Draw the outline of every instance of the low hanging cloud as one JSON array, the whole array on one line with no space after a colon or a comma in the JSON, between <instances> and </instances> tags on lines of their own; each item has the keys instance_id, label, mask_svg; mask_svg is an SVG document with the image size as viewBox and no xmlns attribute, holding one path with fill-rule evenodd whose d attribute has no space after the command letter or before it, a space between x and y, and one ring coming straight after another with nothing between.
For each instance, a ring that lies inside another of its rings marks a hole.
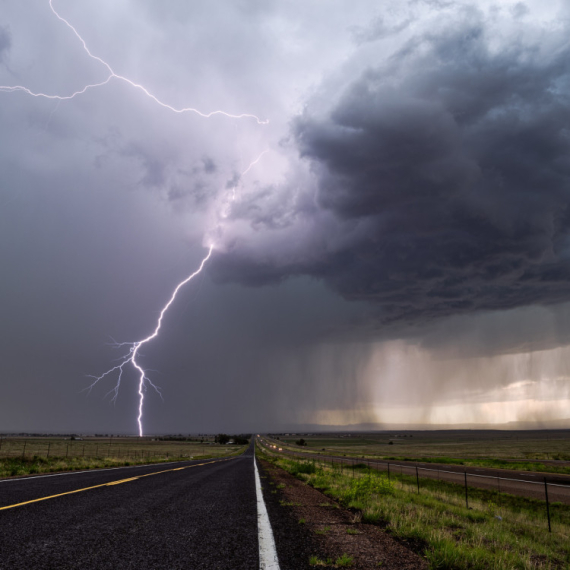
<instances>
[{"instance_id":1,"label":"low hanging cloud","mask_svg":"<svg viewBox=\"0 0 570 570\"><path fill-rule=\"evenodd\" d=\"M347 299L366 301L379 307L382 322L420 322L451 315L540 304L552 304L570 300L570 210L570 50L564 33L533 44L517 37L497 43L484 16L471 12L459 20L454 17L442 31L412 35L382 64L369 63L355 76L348 70L345 78L326 83L291 124L289 143L309 170L304 179L292 176L289 182L267 191L282 200L251 201L251 209L246 198L234 208L231 222L240 230L228 231L222 252L212 260L211 272L215 279L259 285L303 274L322 279Z\"/></svg>"}]
</instances>

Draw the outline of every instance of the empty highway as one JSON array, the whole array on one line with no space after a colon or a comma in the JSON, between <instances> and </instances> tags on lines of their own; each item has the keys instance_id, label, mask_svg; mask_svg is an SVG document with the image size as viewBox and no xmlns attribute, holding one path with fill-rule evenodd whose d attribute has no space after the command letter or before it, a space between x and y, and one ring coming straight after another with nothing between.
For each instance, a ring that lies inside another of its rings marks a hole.
<instances>
[{"instance_id":1,"label":"empty highway","mask_svg":"<svg viewBox=\"0 0 570 570\"><path fill-rule=\"evenodd\" d=\"M231 459L196 461L4 480L0 482L0 569L6 569L144 569L151 568L250 569L259 568L257 510L252 446L245 454Z\"/></svg>"}]
</instances>

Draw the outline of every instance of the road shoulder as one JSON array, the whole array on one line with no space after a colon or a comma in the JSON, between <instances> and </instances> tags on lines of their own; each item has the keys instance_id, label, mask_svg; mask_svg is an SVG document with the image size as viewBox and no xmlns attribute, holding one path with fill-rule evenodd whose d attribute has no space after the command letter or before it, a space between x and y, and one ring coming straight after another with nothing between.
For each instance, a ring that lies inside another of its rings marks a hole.
<instances>
[{"instance_id":1,"label":"road shoulder","mask_svg":"<svg viewBox=\"0 0 570 570\"><path fill-rule=\"evenodd\" d=\"M378 569L419 570L428 568L425 560L391 537L378 526L361 523L358 515L343 508L320 492L304 483L283 470L263 460L258 460L264 493L282 570L312 568L316 565L308 563L311 556L319 560L319 568L338 568L336 561L345 554L352 558L352 568L367 570Z\"/></svg>"}]
</instances>

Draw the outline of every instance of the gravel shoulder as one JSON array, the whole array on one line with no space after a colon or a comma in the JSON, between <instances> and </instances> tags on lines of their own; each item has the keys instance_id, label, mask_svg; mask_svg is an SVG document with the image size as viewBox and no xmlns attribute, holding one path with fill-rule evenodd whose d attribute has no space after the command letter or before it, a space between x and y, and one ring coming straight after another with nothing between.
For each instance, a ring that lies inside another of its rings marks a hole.
<instances>
[{"instance_id":1,"label":"gravel shoulder","mask_svg":"<svg viewBox=\"0 0 570 570\"><path fill-rule=\"evenodd\" d=\"M320 561L330 561L319 568L337 568L335 561L345 553L354 559L351 568L366 570L378 569L419 570L428 569L425 560L401 543L397 541L378 526L361 523L359 515L343 508L325 495L272 464L258 459L264 495L275 538L281 570L297 570L313 568L309 563L309 557L316 556Z\"/></svg>"}]
</instances>

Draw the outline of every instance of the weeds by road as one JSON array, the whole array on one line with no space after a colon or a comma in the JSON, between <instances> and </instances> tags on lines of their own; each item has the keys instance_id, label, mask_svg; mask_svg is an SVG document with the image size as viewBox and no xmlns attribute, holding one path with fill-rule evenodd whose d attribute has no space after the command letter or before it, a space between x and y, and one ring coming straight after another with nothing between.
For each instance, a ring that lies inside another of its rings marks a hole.
<instances>
[{"instance_id":1,"label":"weeds by road","mask_svg":"<svg viewBox=\"0 0 570 570\"><path fill-rule=\"evenodd\" d=\"M437 481L422 481L421 494L417 493L415 480L407 476L393 475L390 481L387 474L368 469L364 464L358 465L354 471L308 461L300 461L264 454L264 458L283 468L361 515L363 521L383 526L393 535L424 555L433 569L484 570L515 569L547 569L570 568L570 511L565 505L551 504L553 532L549 534L545 519L544 502L479 489L470 491L470 508L466 508L464 502L464 489L459 485Z\"/></svg>"}]
</instances>

